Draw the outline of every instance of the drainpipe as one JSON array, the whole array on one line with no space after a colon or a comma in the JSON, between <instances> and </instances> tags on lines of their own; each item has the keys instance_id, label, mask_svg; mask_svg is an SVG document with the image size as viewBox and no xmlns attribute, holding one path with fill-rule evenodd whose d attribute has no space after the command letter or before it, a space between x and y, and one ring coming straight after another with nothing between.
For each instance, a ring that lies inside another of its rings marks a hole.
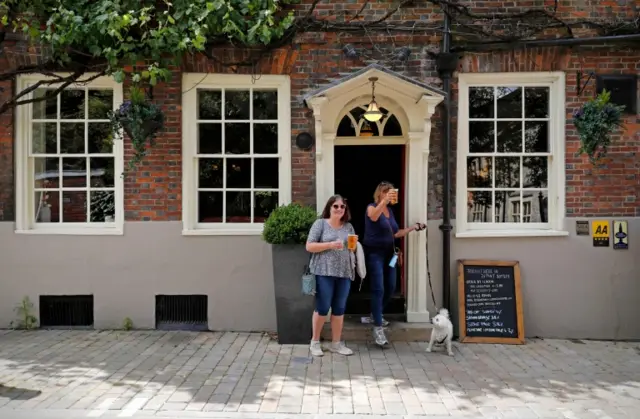
<instances>
[{"instance_id":1,"label":"drainpipe","mask_svg":"<svg viewBox=\"0 0 640 419\"><path fill-rule=\"evenodd\" d=\"M443 81L443 90L446 94L444 100L444 106L442 119L444 124L443 153L443 222L439 227L442 232L442 246L443 304L444 308L450 309L450 284L451 272L450 273L451 262L450 258L451 246L451 166L451 80L453 73L457 67L458 55L451 52L451 36L450 29L451 23L450 18L445 9L442 47L436 62L438 72L440 77Z\"/></svg>"}]
</instances>

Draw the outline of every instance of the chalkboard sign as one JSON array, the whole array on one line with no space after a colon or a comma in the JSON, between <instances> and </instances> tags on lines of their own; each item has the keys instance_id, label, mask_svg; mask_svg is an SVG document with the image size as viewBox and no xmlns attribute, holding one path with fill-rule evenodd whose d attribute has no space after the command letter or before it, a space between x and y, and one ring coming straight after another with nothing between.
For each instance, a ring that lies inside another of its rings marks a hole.
<instances>
[{"instance_id":1,"label":"chalkboard sign","mask_svg":"<svg viewBox=\"0 0 640 419\"><path fill-rule=\"evenodd\" d=\"M458 282L460 333L460 341L464 343L493 343L524 344L524 332L519 263L508 261L470 260L458 260Z\"/></svg>"}]
</instances>

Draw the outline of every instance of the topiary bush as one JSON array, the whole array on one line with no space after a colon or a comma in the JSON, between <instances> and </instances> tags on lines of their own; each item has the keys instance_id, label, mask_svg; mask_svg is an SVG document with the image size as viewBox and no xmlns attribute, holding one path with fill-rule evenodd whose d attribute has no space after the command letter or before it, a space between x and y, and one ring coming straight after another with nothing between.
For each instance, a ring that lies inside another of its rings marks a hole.
<instances>
[{"instance_id":1,"label":"topiary bush","mask_svg":"<svg viewBox=\"0 0 640 419\"><path fill-rule=\"evenodd\" d=\"M262 236L265 241L270 244L305 244L311 226L318 218L318 214L314 208L307 206L303 206L297 203L293 203L276 208L269 216L265 222Z\"/></svg>"}]
</instances>

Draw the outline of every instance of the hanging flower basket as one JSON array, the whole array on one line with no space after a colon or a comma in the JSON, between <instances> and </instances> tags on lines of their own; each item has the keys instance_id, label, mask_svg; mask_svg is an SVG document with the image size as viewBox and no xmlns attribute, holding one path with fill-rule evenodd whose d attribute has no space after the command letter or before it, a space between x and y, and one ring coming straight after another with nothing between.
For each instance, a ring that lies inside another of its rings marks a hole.
<instances>
[{"instance_id":1,"label":"hanging flower basket","mask_svg":"<svg viewBox=\"0 0 640 419\"><path fill-rule=\"evenodd\" d=\"M146 154L147 146L155 146L155 135L163 128L164 122L164 115L161 109L156 105L146 101L142 92L136 88L132 88L131 93L131 100L125 102L114 112L110 114L110 119L115 132L124 131L131 141L134 149L134 156L129 162L129 168L132 168L143 159Z\"/></svg>"},{"instance_id":2,"label":"hanging flower basket","mask_svg":"<svg viewBox=\"0 0 640 419\"><path fill-rule=\"evenodd\" d=\"M615 133L622 125L622 112L625 106L620 106L610 103L610 92L603 90L597 97L586 102L583 107L575 111L573 115L573 122L577 129L581 144L579 151L582 154L587 154L591 163L595 165L598 161L606 156L611 140L611 135Z\"/></svg>"}]
</instances>

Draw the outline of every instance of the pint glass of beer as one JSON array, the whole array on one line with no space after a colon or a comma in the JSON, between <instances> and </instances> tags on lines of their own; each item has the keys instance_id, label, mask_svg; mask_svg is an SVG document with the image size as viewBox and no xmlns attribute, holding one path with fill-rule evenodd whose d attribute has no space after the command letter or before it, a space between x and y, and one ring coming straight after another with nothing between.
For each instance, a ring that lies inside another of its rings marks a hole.
<instances>
[{"instance_id":1,"label":"pint glass of beer","mask_svg":"<svg viewBox=\"0 0 640 419\"><path fill-rule=\"evenodd\" d=\"M349 250L355 250L357 246L358 236L354 234L349 234L347 238L347 246Z\"/></svg>"},{"instance_id":2,"label":"pint glass of beer","mask_svg":"<svg viewBox=\"0 0 640 419\"><path fill-rule=\"evenodd\" d=\"M398 203L398 189L391 189L390 192L392 192L392 197L390 203L390 204L394 205Z\"/></svg>"}]
</instances>

